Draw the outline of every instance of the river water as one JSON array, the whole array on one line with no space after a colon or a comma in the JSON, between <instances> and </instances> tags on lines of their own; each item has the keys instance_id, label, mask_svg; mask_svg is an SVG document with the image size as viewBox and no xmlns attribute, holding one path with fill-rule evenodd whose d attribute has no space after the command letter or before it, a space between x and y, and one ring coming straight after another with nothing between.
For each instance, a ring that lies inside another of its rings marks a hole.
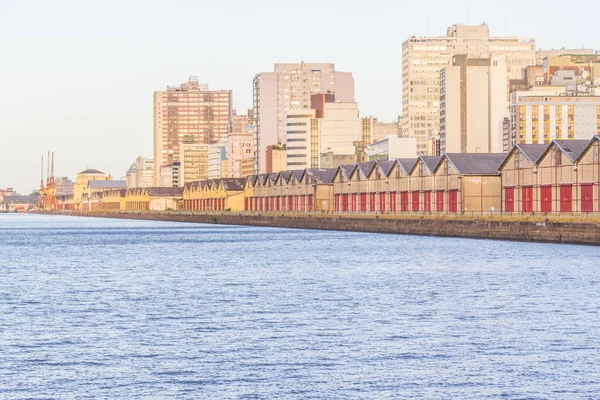
<instances>
[{"instance_id":1,"label":"river water","mask_svg":"<svg viewBox=\"0 0 600 400\"><path fill-rule=\"evenodd\" d=\"M600 398L600 248L592 247L301 230L47 216L0 214L0 399L59 398L355 399L417 398L490 399Z\"/></svg>"}]
</instances>

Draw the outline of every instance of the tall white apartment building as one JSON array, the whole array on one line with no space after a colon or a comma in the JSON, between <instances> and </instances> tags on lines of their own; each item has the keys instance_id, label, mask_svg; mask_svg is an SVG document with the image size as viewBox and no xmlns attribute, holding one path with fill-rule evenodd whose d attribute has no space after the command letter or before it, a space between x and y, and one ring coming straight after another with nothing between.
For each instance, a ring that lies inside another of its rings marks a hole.
<instances>
[{"instance_id":1,"label":"tall white apartment building","mask_svg":"<svg viewBox=\"0 0 600 400\"><path fill-rule=\"evenodd\" d=\"M503 56L494 56L487 58L470 58L465 55L455 55L451 66L445 67L440 74L440 153L503 153L503 120L508 117L508 111L506 106L507 80L507 67Z\"/></svg>"},{"instance_id":2,"label":"tall white apartment building","mask_svg":"<svg viewBox=\"0 0 600 400\"><path fill-rule=\"evenodd\" d=\"M290 110L303 109L310 109L311 95L319 93L328 93L335 94L337 100L347 102L354 102L354 79L351 73L336 71L334 65L329 63L281 63L275 64L273 72L262 72L255 76L253 84L254 106L254 133L255 173L266 173L266 150L268 146L285 144L286 126L286 115Z\"/></svg>"},{"instance_id":3,"label":"tall white apartment building","mask_svg":"<svg viewBox=\"0 0 600 400\"><path fill-rule=\"evenodd\" d=\"M326 154L332 161L351 158L355 157L356 151L355 142L360 141L362 133L362 121L359 117L358 106L356 102L348 102L338 101L332 94L317 94L312 96L311 109L299 110L291 110L286 117L287 161L287 169L319 168L323 167L322 158Z\"/></svg>"},{"instance_id":4,"label":"tall white apartment building","mask_svg":"<svg viewBox=\"0 0 600 400\"><path fill-rule=\"evenodd\" d=\"M412 37L404 42L402 48L403 61L402 66L403 87L402 92L402 136L417 138L417 150L419 154L427 154L429 140L440 135L440 69L451 66L453 55L464 54L473 58L486 58L492 56L504 56L507 66L507 79L521 79L523 67L536 64L535 40L515 37L490 37L488 24L476 25L454 25L448 28L446 36L434 37Z\"/></svg>"}]
</instances>

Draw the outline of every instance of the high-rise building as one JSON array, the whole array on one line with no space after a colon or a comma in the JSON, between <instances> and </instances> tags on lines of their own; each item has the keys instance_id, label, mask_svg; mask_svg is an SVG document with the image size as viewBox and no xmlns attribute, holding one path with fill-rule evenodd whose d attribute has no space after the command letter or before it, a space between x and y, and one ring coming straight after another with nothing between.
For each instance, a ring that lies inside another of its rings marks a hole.
<instances>
[{"instance_id":1,"label":"high-rise building","mask_svg":"<svg viewBox=\"0 0 600 400\"><path fill-rule=\"evenodd\" d=\"M322 157L324 156L333 163L343 155L346 161L350 156L356 163L356 154L355 143L361 140L362 122L359 116L357 103L337 101L336 97L332 94L313 94L311 101L311 109L295 110L289 111L286 116L287 158L286 164L288 169L322 168Z\"/></svg>"},{"instance_id":2,"label":"high-rise building","mask_svg":"<svg viewBox=\"0 0 600 400\"><path fill-rule=\"evenodd\" d=\"M538 49L536 52L536 65L543 66L544 59L548 57L556 57L564 55L588 55L597 54L597 52L592 49L568 49L563 48L559 49L552 49L548 50Z\"/></svg>"},{"instance_id":3,"label":"high-rise building","mask_svg":"<svg viewBox=\"0 0 600 400\"><path fill-rule=\"evenodd\" d=\"M568 71L577 76L583 77L582 81L589 80L591 84L600 85L600 54L565 54L554 56L548 56L544 58L542 62L544 75L545 84L551 84L551 78L561 71Z\"/></svg>"},{"instance_id":4,"label":"high-rise building","mask_svg":"<svg viewBox=\"0 0 600 400\"><path fill-rule=\"evenodd\" d=\"M442 69L440 73L440 153L501 153L503 149L503 119L509 116L506 105L507 81L507 67L503 56L494 56L486 58L471 58L466 55L455 55L452 64Z\"/></svg>"},{"instance_id":5,"label":"high-rise building","mask_svg":"<svg viewBox=\"0 0 600 400\"><path fill-rule=\"evenodd\" d=\"M209 159L209 145L203 142L195 142L191 140L186 140L181 145L180 156L179 179L179 184L182 188L186 183L195 182L208 179Z\"/></svg>"},{"instance_id":6,"label":"high-rise building","mask_svg":"<svg viewBox=\"0 0 600 400\"><path fill-rule=\"evenodd\" d=\"M223 178L227 176L227 137L220 140L212 143L208 145L208 179L219 179Z\"/></svg>"},{"instance_id":7,"label":"high-rise building","mask_svg":"<svg viewBox=\"0 0 600 400\"><path fill-rule=\"evenodd\" d=\"M514 143L525 144L544 144L554 140L571 140L575 139L588 140L594 136L600 134L600 96L596 96L589 92L572 92L554 89L543 92L538 90L512 93L511 114L511 134Z\"/></svg>"},{"instance_id":8,"label":"high-rise building","mask_svg":"<svg viewBox=\"0 0 600 400\"><path fill-rule=\"evenodd\" d=\"M373 143L381 141L390 136L400 136L400 121L388 123L380 121L375 117L369 116L362 118L362 137L367 146Z\"/></svg>"},{"instance_id":9,"label":"high-rise building","mask_svg":"<svg viewBox=\"0 0 600 400\"><path fill-rule=\"evenodd\" d=\"M452 65L452 57L457 54L464 54L473 58L486 58L492 56L504 56L507 66L507 75L509 79L520 79L524 67L535 64L536 57L535 48L535 40L515 37L490 37L488 25L454 25L448 28L446 36L434 37L413 37L405 41L402 48L402 77L403 81L402 98L402 136L417 138L417 151L421 154L427 154L428 142L439 135L440 103L440 69Z\"/></svg>"},{"instance_id":10,"label":"high-rise building","mask_svg":"<svg viewBox=\"0 0 600 400\"><path fill-rule=\"evenodd\" d=\"M152 187L154 184L154 160L141 157L137 157L136 160L127 171L126 176L127 188L141 188Z\"/></svg>"},{"instance_id":11,"label":"high-rise building","mask_svg":"<svg viewBox=\"0 0 600 400\"><path fill-rule=\"evenodd\" d=\"M232 92L228 90L208 91L208 85L199 83L196 77L191 77L189 81L175 87L168 87L166 91L158 91L154 93L154 177L155 185L159 185L160 166L172 163L181 159L180 147L184 139L191 138L197 143L209 144L226 136L229 132L231 121Z\"/></svg>"},{"instance_id":12,"label":"high-rise building","mask_svg":"<svg viewBox=\"0 0 600 400\"><path fill-rule=\"evenodd\" d=\"M281 172L286 170L286 149L280 146L275 145L267 146L265 153L266 173L277 172Z\"/></svg>"},{"instance_id":13,"label":"high-rise building","mask_svg":"<svg viewBox=\"0 0 600 400\"><path fill-rule=\"evenodd\" d=\"M160 178L159 187L179 187L184 185L180 185L180 172L181 164L179 161L174 163L161 166L160 169Z\"/></svg>"},{"instance_id":14,"label":"high-rise building","mask_svg":"<svg viewBox=\"0 0 600 400\"><path fill-rule=\"evenodd\" d=\"M335 94L337 100L347 102L354 102L354 79L351 73L335 71L334 64L324 63L279 63L274 65L274 72L261 72L254 79L254 135L255 169L257 173L266 173L266 148L271 145L277 147L285 144L286 116L290 110L299 109L310 109L311 95L319 93L328 93Z\"/></svg>"},{"instance_id":15,"label":"high-rise building","mask_svg":"<svg viewBox=\"0 0 600 400\"><path fill-rule=\"evenodd\" d=\"M242 178L253 173L254 158L253 141L252 110L248 110L248 114L235 115L235 111L232 117L232 128L230 133L227 138L227 176L230 178Z\"/></svg>"}]
</instances>

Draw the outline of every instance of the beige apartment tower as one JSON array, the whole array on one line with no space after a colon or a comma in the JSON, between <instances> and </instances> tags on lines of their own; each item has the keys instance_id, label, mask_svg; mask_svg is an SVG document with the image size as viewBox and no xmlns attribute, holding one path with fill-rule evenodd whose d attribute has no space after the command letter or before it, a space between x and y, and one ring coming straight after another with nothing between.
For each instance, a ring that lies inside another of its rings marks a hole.
<instances>
[{"instance_id":1,"label":"beige apartment tower","mask_svg":"<svg viewBox=\"0 0 600 400\"><path fill-rule=\"evenodd\" d=\"M417 138L417 152L422 155L428 153L428 141L440 135L440 73L441 69L452 65L452 58L459 53L474 58L488 58L492 56L503 56L507 65L507 78L512 79L521 79L523 67L536 64L535 40L515 37L490 37L488 25L473 25L454 25L448 28L446 36L436 37L412 37L404 42L402 48L402 79L403 83L402 96L402 136Z\"/></svg>"},{"instance_id":2,"label":"beige apartment tower","mask_svg":"<svg viewBox=\"0 0 600 400\"><path fill-rule=\"evenodd\" d=\"M264 72L255 76L253 84L255 173L266 173L266 150L268 146L278 146L285 145L286 125L286 115L291 110L309 110L311 106L311 95L321 93L335 94L336 100L347 102L354 102L354 79L351 73L336 71L334 65L329 63L281 63L275 64L273 72Z\"/></svg>"},{"instance_id":3,"label":"beige apartment tower","mask_svg":"<svg viewBox=\"0 0 600 400\"><path fill-rule=\"evenodd\" d=\"M181 160L181 145L184 139L189 142L208 144L221 139L229 133L231 117L232 92L228 90L220 90L212 91L208 89L208 85L199 83L196 77L190 77L189 81L174 87L169 86L166 91L158 91L154 93L154 184L158 187L160 178L160 167Z\"/></svg>"},{"instance_id":4,"label":"beige apartment tower","mask_svg":"<svg viewBox=\"0 0 600 400\"><path fill-rule=\"evenodd\" d=\"M501 153L503 149L503 126L504 118L509 118L506 104L507 83L507 67L503 56L494 56L487 58L470 58L465 55L455 55L453 59L452 65L441 70L440 77L440 154L447 153Z\"/></svg>"}]
</instances>

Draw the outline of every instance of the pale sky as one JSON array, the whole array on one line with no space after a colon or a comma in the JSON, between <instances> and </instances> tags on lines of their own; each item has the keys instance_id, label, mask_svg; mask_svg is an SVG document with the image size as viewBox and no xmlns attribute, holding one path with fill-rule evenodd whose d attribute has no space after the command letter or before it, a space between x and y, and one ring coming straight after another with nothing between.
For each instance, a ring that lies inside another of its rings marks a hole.
<instances>
[{"instance_id":1,"label":"pale sky","mask_svg":"<svg viewBox=\"0 0 600 400\"><path fill-rule=\"evenodd\" d=\"M56 153L56 175L75 178L76 173L87 168L96 168L120 178L138 155L152 158L152 93L169 85L177 85L195 74L212 89L233 89L234 108L243 111L252 105L252 78L259 72L272 70L275 62L333 62L339 71L354 73L356 95L361 115L374 115L385 121L394 121L401 111L401 43L411 36L444 35L448 26L457 23L489 23L492 36L507 35L536 38L538 48L600 48L596 23L600 2L583 0L572 4L559 1L450 2L441 0L404 2L387 0L354 1L303 0L299 2L267 0L195 1L111 1L48 1L0 0L0 188L13 187L26 194L39 186L40 156L50 150Z\"/></svg>"}]
</instances>

